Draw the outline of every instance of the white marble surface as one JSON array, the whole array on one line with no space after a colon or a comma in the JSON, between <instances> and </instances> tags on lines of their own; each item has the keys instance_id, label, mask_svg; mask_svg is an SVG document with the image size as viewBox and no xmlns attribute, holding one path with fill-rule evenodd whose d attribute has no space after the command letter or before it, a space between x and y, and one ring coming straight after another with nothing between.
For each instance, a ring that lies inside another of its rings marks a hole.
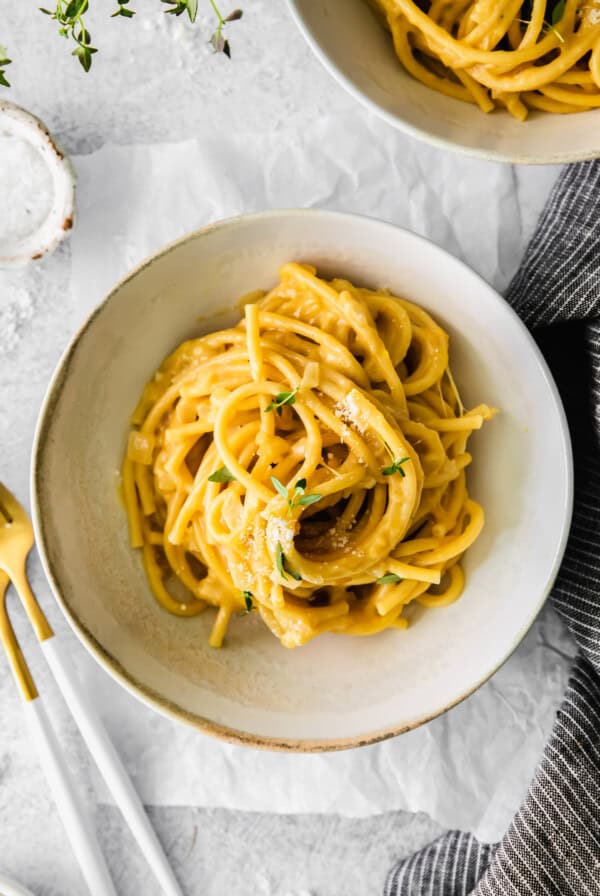
<instances>
[{"instance_id":1,"label":"white marble surface","mask_svg":"<svg viewBox=\"0 0 600 896\"><path fill-rule=\"evenodd\" d=\"M297 133L323 115L365 115L317 65L292 25L281 0L248 0L245 19L231 28L234 61L211 55L203 40L210 26L204 12L195 30L184 21L163 16L158 0L148 3L133 21L100 19L106 4L96 4L88 22L100 51L88 76L81 71L49 21L27 4L15 4L4 13L0 36L15 61L8 71L14 88L7 96L43 118L71 155L86 154L110 142L125 145L190 140L202 133L257 132L289 134L290 122ZM393 812L373 819L355 820L329 816L279 816L184 807L152 809L152 818L188 894L258 894L262 896L355 896L378 894L391 860L429 841L439 829L426 817ZM67 242L51 257L25 271L0 274L0 457L0 474L22 498L27 495L30 446L39 404L56 361L88 303L88 297L69 295L71 248ZM84 888L26 735L17 699L4 659L0 657L0 869L21 879L40 896L80 896ZM487 258L496 259L495 272L485 271L503 288L517 264L525 233L542 204L556 172L545 170L512 170L498 179L498 168L429 151L426 162L456 186L456 201L481 210L486 174L505 191L510 218L503 223L504 237ZM122 895L157 892L115 809L101 806L97 815L100 834ZM47 675L20 611L11 603L13 620L41 687L49 693L65 751L90 799L94 799L82 747ZM417 230L431 227L459 254L468 254L468 232L458 241L453 234L451 210L437 203L435 192L428 188L428 167L424 166L417 177L405 183L419 213L409 223ZM32 579L55 627L69 637L74 652L80 650L48 596L37 560L31 562ZM231 170L231 180L243 198L244 171ZM402 178L404 137L393 176ZM474 218L474 227L485 226L485 214Z\"/></svg>"}]
</instances>

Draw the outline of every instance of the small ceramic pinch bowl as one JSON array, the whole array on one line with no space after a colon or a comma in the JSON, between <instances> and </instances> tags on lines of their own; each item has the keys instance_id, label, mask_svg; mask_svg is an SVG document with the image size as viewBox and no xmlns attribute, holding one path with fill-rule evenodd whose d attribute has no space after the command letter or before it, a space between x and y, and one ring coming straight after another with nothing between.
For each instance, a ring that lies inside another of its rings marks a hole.
<instances>
[{"instance_id":1,"label":"small ceramic pinch bowl","mask_svg":"<svg viewBox=\"0 0 600 896\"><path fill-rule=\"evenodd\" d=\"M22 267L53 251L69 234L73 225L75 210L75 176L72 166L41 121L25 110L5 100L0 100L0 234L0 268Z\"/></svg>"},{"instance_id":2,"label":"small ceramic pinch bowl","mask_svg":"<svg viewBox=\"0 0 600 896\"><path fill-rule=\"evenodd\" d=\"M366 0L288 0L293 17L311 48L330 74L362 104L393 126L437 146L492 160L526 164L559 164L600 157L600 109L573 115L559 115L533 111L524 124L502 109L486 115L475 106L443 95L415 80L404 70L395 53L391 37Z\"/></svg>"},{"instance_id":3,"label":"small ceramic pinch bowl","mask_svg":"<svg viewBox=\"0 0 600 896\"><path fill-rule=\"evenodd\" d=\"M60 361L41 411L34 451L32 485L37 542L58 602L84 645L105 669L132 694L168 716L224 738L256 746L303 751L354 747L404 732L437 716L475 691L514 651L540 610L557 573L569 527L572 498L572 470L568 431L556 387L532 338L502 298L470 269L421 237L374 220L331 212L298 210L266 212L226 221L192 234L159 252L118 284L87 321ZM240 316L234 303L249 290L274 286L280 265L291 260L313 263L322 275L338 275L369 287L387 287L428 309L450 331L452 369L468 405L484 401L501 409L498 416L473 437L468 487L487 513L485 531L466 555L466 588L460 600L446 608L423 610L408 631L395 630L365 638L325 635L297 650L286 650L256 616L234 619L222 650L207 646L213 611L188 620L168 615L153 599L137 552L129 548L125 513L118 494L118 474L126 444L129 418L144 385L167 354L184 339L228 325Z\"/></svg>"}]
</instances>

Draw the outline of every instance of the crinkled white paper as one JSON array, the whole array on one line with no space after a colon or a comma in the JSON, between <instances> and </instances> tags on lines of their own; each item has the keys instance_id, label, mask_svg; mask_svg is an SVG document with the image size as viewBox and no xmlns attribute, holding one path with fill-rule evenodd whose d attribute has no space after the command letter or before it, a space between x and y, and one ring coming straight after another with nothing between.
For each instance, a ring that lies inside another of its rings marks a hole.
<instances>
[{"instance_id":1,"label":"crinkled white paper","mask_svg":"<svg viewBox=\"0 0 600 896\"><path fill-rule=\"evenodd\" d=\"M185 143L148 146L109 146L77 160L79 217L72 241L72 290L82 319L116 281L146 255L189 230L230 215L275 207L317 206L361 213L391 221L427 236L467 262L501 291L516 269L556 174L556 169L519 169L467 159L427 147L358 112L315 121L309 131L279 130L264 134L210 133ZM378 745L336 754L312 755L273 754L226 745L158 716L132 699L89 660L81 668L98 701L117 746L126 759L145 802L160 805L197 805L280 812L333 812L362 816L394 809L423 810L445 826L470 830L489 842L502 836L526 789L549 732L566 683L573 647L557 617L547 609L516 653L485 687L450 713L413 732Z\"/></svg>"}]
</instances>

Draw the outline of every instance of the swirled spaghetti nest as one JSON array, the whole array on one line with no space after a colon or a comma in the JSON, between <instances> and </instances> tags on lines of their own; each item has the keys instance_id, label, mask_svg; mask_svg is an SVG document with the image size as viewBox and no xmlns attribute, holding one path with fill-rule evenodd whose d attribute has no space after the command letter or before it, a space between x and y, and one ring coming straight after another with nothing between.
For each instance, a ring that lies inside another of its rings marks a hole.
<instances>
[{"instance_id":1,"label":"swirled spaghetti nest","mask_svg":"<svg viewBox=\"0 0 600 896\"><path fill-rule=\"evenodd\" d=\"M483 527L483 511L467 494L465 470L471 460L466 441L493 413L485 404L465 413L448 366L448 335L424 310L387 292L358 288L343 280L323 281L309 265L289 264L282 267L280 284L266 295L253 294L238 325L182 344L164 363L146 388L135 414L122 476L133 547L140 547L154 595L167 610L183 616L194 615L209 605L219 608L209 643L220 647L232 613L255 610L286 647L300 646L323 631L363 635L408 624L403 610L414 600L431 607L447 604L458 598L464 583L459 559Z\"/></svg>"},{"instance_id":2,"label":"swirled spaghetti nest","mask_svg":"<svg viewBox=\"0 0 600 896\"><path fill-rule=\"evenodd\" d=\"M403 65L414 78L445 95L478 105L483 112L490 112L498 105L503 106L518 119L525 120L530 109L562 114L584 111L600 107L600 0L441 0L414 2L410 0L369 0L381 13L392 35L396 52Z\"/></svg>"}]
</instances>

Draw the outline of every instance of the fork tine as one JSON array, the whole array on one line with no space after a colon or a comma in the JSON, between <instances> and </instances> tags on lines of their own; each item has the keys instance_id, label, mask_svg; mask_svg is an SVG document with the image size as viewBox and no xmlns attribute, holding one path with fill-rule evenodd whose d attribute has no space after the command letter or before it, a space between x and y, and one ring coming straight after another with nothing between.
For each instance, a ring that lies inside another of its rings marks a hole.
<instances>
[{"instance_id":1,"label":"fork tine","mask_svg":"<svg viewBox=\"0 0 600 896\"><path fill-rule=\"evenodd\" d=\"M0 482L0 511L9 523L17 521L22 522L28 519L26 512L23 507L10 491Z\"/></svg>"},{"instance_id":2,"label":"fork tine","mask_svg":"<svg viewBox=\"0 0 600 896\"><path fill-rule=\"evenodd\" d=\"M23 697L27 701L35 699L38 693L30 671L21 650L10 621L5 603L5 593L10 582L8 576L0 569L0 642L4 647L16 681Z\"/></svg>"},{"instance_id":3,"label":"fork tine","mask_svg":"<svg viewBox=\"0 0 600 896\"><path fill-rule=\"evenodd\" d=\"M0 500L0 524L4 520L8 526L12 523L12 518Z\"/></svg>"}]
</instances>

